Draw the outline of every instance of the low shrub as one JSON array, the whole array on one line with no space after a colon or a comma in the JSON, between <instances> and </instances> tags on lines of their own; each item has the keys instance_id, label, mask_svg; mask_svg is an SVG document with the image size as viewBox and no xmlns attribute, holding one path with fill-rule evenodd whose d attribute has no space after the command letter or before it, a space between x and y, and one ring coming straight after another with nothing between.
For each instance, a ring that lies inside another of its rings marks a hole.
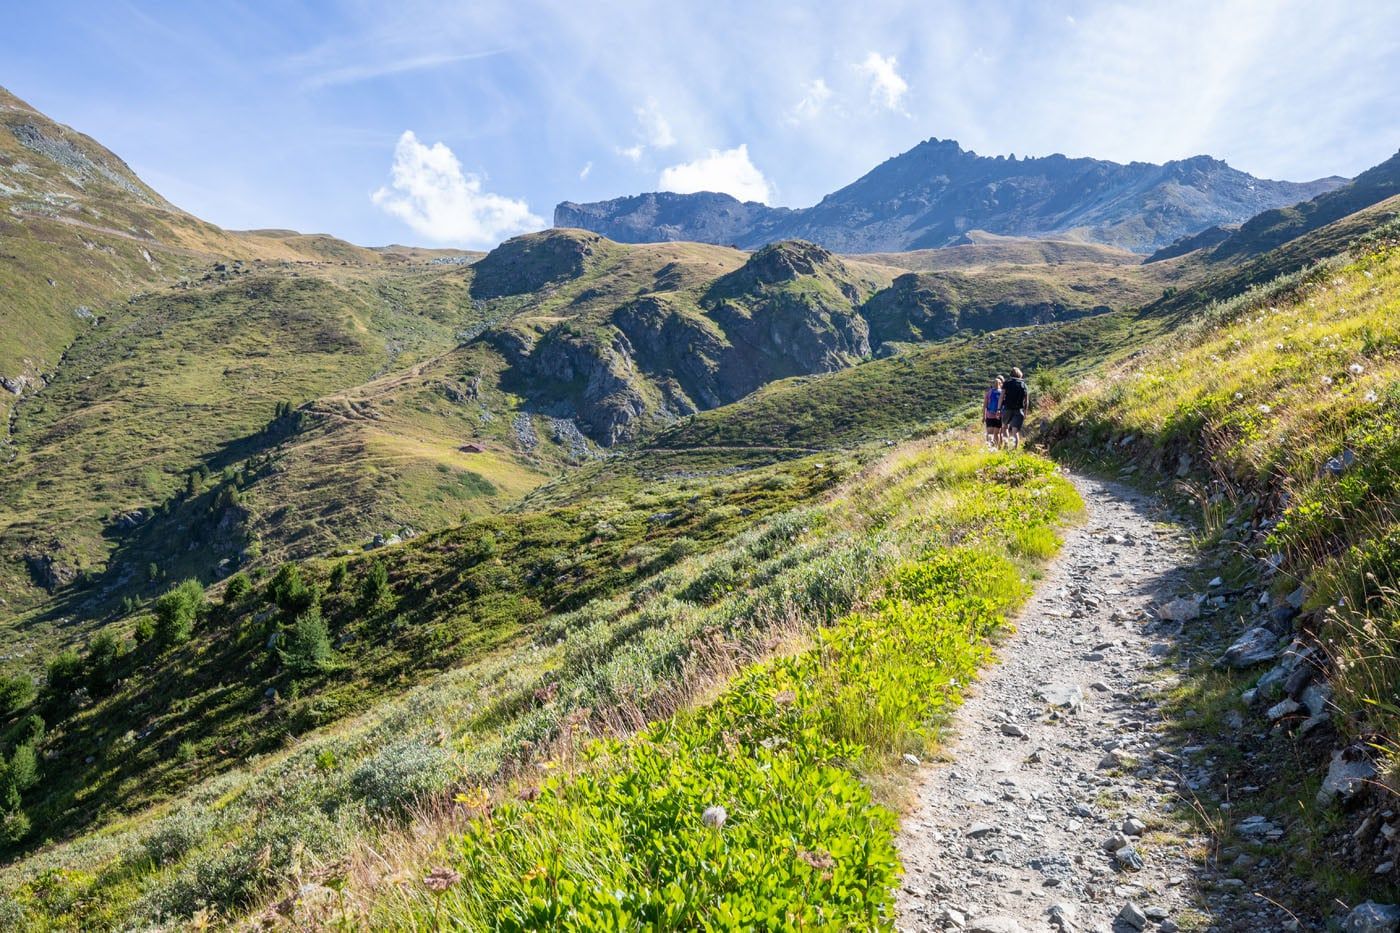
<instances>
[{"instance_id":1,"label":"low shrub","mask_svg":"<svg viewBox=\"0 0 1400 933\"><path fill-rule=\"evenodd\" d=\"M1027 591L1001 529L1051 528L1077 496L1045 467L1025 467L998 455L991 464L1022 476L1004 500L1013 513L989 524L978 542L955 546L931 542L924 557L902 564L887 576L881 601L815 631L810 648L747 668L712 703L657 722L629 741L605 740L589 746L583 772L549 779L532 801L506 803L473 822L442 853L454 870L447 890L393 901L375 920L389 926L530 929L863 929L890 925L899 866L894 845L895 817L874 801L858 775L905 751L924 749L989 652L988 640ZM876 541L817 558L798 591L827 610L853 597L853 572L878 563ZM645 628L635 650L654 670L683 649L682 629ZM987 480L966 476L951 481L960 503L991 491ZM620 649L609 664L616 671L630 649ZM624 667L645 681L647 668L633 663Z\"/></svg>"},{"instance_id":2,"label":"low shrub","mask_svg":"<svg viewBox=\"0 0 1400 933\"><path fill-rule=\"evenodd\" d=\"M452 755L445 749L416 740L405 740L390 745L358 766L351 774L350 785L355 795L373 810L388 811L400 809L429 794L441 791L448 786L454 775Z\"/></svg>"}]
</instances>

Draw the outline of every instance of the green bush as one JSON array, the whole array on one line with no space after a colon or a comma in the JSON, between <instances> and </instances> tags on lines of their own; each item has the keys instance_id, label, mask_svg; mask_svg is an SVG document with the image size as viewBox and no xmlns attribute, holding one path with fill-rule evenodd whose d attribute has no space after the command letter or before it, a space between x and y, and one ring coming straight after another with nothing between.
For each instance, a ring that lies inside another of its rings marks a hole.
<instances>
[{"instance_id":1,"label":"green bush","mask_svg":"<svg viewBox=\"0 0 1400 933\"><path fill-rule=\"evenodd\" d=\"M227 607L236 605L246 598L254 589L250 579L245 573L239 572L230 577L227 582L223 596L223 602Z\"/></svg>"},{"instance_id":2,"label":"green bush","mask_svg":"<svg viewBox=\"0 0 1400 933\"><path fill-rule=\"evenodd\" d=\"M381 560L373 560L368 566L361 580L358 603L360 610L364 612L372 612L391 609L393 598L389 583L387 569Z\"/></svg>"},{"instance_id":3,"label":"green bush","mask_svg":"<svg viewBox=\"0 0 1400 933\"><path fill-rule=\"evenodd\" d=\"M154 636L158 645L164 648L184 643L191 637L195 621L205 604L205 593L201 583L192 579L187 579L160 596L155 601L153 607L155 615Z\"/></svg>"},{"instance_id":4,"label":"green bush","mask_svg":"<svg viewBox=\"0 0 1400 933\"><path fill-rule=\"evenodd\" d=\"M312 673L326 669L331 662L332 648L328 628L318 608L313 606L297 617L284 639L285 647L278 649L283 662L292 671L298 673Z\"/></svg>"},{"instance_id":5,"label":"green bush","mask_svg":"<svg viewBox=\"0 0 1400 933\"><path fill-rule=\"evenodd\" d=\"M158 866L164 866L180 860L188 852L200 844L207 837L214 822L212 815L206 812L180 810L160 820L156 827L141 841L142 853Z\"/></svg>"},{"instance_id":6,"label":"green bush","mask_svg":"<svg viewBox=\"0 0 1400 933\"><path fill-rule=\"evenodd\" d=\"M30 744L21 744L14 749L7 766L7 773L6 778L18 791L22 792L34 786L39 781L39 773L36 752Z\"/></svg>"},{"instance_id":7,"label":"green bush","mask_svg":"<svg viewBox=\"0 0 1400 933\"><path fill-rule=\"evenodd\" d=\"M81 683L83 672L83 661L76 651L70 648L62 651L49 662L47 669L47 685L50 692L56 695L65 695L76 689Z\"/></svg>"},{"instance_id":8,"label":"green bush","mask_svg":"<svg viewBox=\"0 0 1400 933\"><path fill-rule=\"evenodd\" d=\"M364 800L371 809L388 811L401 808L428 794L441 791L448 786L454 774L452 757L445 749L413 740L404 740L392 744L359 765L350 775L350 786L356 796Z\"/></svg>"},{"instance_id":9,"label":"green bush","mask_svg":"<svg viewBox=\"0 0 1400 933\"><path fill-rule=\"evenodd\" d=\"M122 645L120 640L112 631L104 630L97 634L89 644L85 661L89 688L94 695L106 694L112 688L118 676L118 666L122 652Z\"/></svg>"},{"instance_id":10,"label":"green bush","mask_svg":"<svg viewBox=\"0 0 1400 933\"><path fill-rule=\"evenodd\" d=\"M304 581L300 569L296 564L286 563L279 568L269 586L269 596L278 608L291 615L303 613L318 601L318 594Z\"/></svg>"},{"instance_id":11,"label":"green bush","mask_svg":"<svg viewBox=\"0 0 1400 933\"><path fill-rule=\"evenodd\" d=\"M22 841L28 834L31 826L29 818L21 811L16 809L7 811L0 815L0 844L13 845Z\"/></svg>"},{"instance_id":12,"label":"green bush","mask_svg":"<svg viewBox=\"0 0 1400 933\"><path fill-rule=\"evenodd\" d=\"M144 615L136 620L133 629L133 638L136 644L141 645L148 643L155 637L155 620L152 616Z\"/></svg>"},{"instance_id":13,"label":"green bush","mask_svg":"<svg viewBox=\"0 0 1400 933\"><path fill-rule=\"evenodd\" d=\"M11 675L0 675L0 717L7 717L25 708L34 700L37 691L32 678L25 672Z\"/></svg>"}]
</instances>

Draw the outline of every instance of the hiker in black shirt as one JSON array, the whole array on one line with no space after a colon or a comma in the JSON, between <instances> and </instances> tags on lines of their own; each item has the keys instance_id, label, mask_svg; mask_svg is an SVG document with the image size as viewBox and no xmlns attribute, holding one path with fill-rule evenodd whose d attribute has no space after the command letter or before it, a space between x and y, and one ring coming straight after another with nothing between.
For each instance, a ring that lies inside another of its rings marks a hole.
<instances>
[{"instance_id":1,"label":"hiker in black shirt","mask_svg":"<svg viewBox=\"0 0 1400 933\"><path fill-rule=\"evenodd\" d=\"M1009 435L1013 449L1018 446L1026 409L1029 401L1029 390L1020 368L1012 368L1010 378L1005 381L1000 402L1001 406L1001 424L1004 435Z\"/></svg>"}]
</instances>

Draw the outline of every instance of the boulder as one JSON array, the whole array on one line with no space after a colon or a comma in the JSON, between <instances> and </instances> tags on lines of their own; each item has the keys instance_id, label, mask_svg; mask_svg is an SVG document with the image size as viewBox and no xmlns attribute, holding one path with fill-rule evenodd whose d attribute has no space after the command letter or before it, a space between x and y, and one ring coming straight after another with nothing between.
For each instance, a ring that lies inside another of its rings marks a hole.
<instances>
[{"instance_id":1,"label":"boulder","mask_svg":"<svg viewBox=\"0 0 1400 933\"><path fill-rule=\"evenodd\" d=\"M1368 900L1352 909L1342 923L1343 933L1395 933L1400 930L1400 906L1378 903Z\"/></svg>"},{"instance_id":2,"label":"boulder","mask_svg":"<svg viewBox=\"0 0 1400 933\"><path fill-rule=\"evenodd\" d=\"M1055 707L1061 707L1076 711L1083 705L1083 691L1078 685L1058 683L1042 685L1038 690L1040 697L1047 703Z\"/></svg>"},{"instance_id":3,"label":"boulder","mask_svg":"<svg viewBox=\"0 0 1400 933\"><path fill-rule=\"evenodd\" d=\"M1164 621L1183 622L1194 620L1201 616L1200 602L1198 598L1179 597L1157 608L1158 618Z\"/></svg>"},{"instance_id":4,"label":"boulder","mask_svg":"<svg viewBox=\"0 0 1400 933\"><path fill-rule=\"evenodd\" d=\"M1277 636L1268 628L1256 627L1248 630L1228 648L1220 660L1222 665L1237 669L1243 669L1272 660L1278 655Z\"/></svg>"},{"instance_id":5,"label":"boulder","mask_svg":"<svg viewBox=\"0 0 1400 933\"><path fill-rule=\"evenodd\" d=\"M1351 800L1364 788L1365 784L1376 777L1377 771L1371 762L1359 748L1352 746L1334 752L1325 778L1316 795L1317 804L1326 807L1335 800L1344 804Z\"/></svg>"}]
</instances>

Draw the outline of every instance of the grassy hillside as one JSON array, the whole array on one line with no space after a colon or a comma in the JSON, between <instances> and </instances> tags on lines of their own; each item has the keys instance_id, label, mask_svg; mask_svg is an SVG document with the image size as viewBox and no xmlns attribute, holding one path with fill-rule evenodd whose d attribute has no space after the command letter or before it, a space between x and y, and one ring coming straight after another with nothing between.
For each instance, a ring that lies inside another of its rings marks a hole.
<instances>
[{"instance_id":1,"label":"grassy hillside","mask_svg":"<svg viewBox=\"0 0 1400 933\"><path fill-rule=\"evenodd\" d=\"M177 209L138 178L120 158L83 134L55 122L0 87L0 289L6 297L0 308L0 374L6 381L0 394L0 418L6 416L15 396L37 390L58 365L66 347L97 319L113 311L135 292L171 284L218 259L281 261L351 261L375 264L402 261L398 255L365 250L326 236L305 236L287 231L228 232Z\"/></svg>"},{"instance_id":2,"label":"grassy hillside","mask_svg":"<svg viewBox=\"0 0 1400 933\"><path fill-rule=\"evenodd\" d=\"M1219 545L1220 573L1229 580L1262 578L1271 589L1268 606L1229 606L1238 626L1265 626L1315 653L1302 670L1313 675L1326 703L1322 728L1301 727L1286 718L1233 769L1263 790L1252 806L1282 803L1276 813L1290 828L1279 857L1295 860L1320 895L1356 902L1369 893L1390 902L1400 885L1384 839L1371 844L1363 826L1393 805L1393 784L1400 762L1400 707L1394 698L1400 671L1394 640L1400 616L1400 322L1400 222L1391 221L1354 240L1350 250L1326 262L1200 309L1177 333L1077 392L1050 424L1046 438L1060 456L1137 473L1195 499L1202 511L1208 543ZM1201 668L1184 689L1193 716L1238 715L1242 696L1260 712L1297 693L1293 682L1262 666L1236 674ZM1315 795L1336 746L1376 760L1377 780L1342 813ZM1259 760L1282 764L1265 770Z\"/></svg>"},{"instance_id":3,"label":"grassy hillside","mask_svg":"<svg viewBox=\"0 0 1400 933\"><path fill-rule=\"evenodd\" d=\"M322 586L322 616L338 636L332 660L320 671L284 674L275 699L261 699L261 683L172 704L207 716L215 699L245 693L259 702L258 732L269 719L313 725L345 690L320 686L396 668L381 655L397 644L405 651L395 687L426 658L462 666L334 731L320 731L296 748L236 765L235 734L208 738L175 730L169 713L155 727L100 744L81 796L97 802L121 786L99 777L147 756L166 787L180 776L199 781L189 797L198 807L142 810L105 831L37 853L0 872L5 917L38 925L98 929L161 918L240 916L278 890L302 888L268 918L302 926L348 910L343 923L400 926L420 907L410 901L381 900L433 845L522 786L534 795L536 760L556 759L571 771L590 736L624 735L708 696L711 688L778 646L870 638L872 667L852 681L854 659L817 651L749 669L730 697L768 698L790 685L794 702L734 735L744 744L796 729L819 755L777 752L773 763L789 776L794 797L816 801L800 838L813 850L844 854L848 834L876 831L861 843L873 857L863 868L851 861L852 899L832 898L841 917L879 914L888 897L891 821L854 778L937 738L934 727L983 652L982 641L1021 593L1019 574L1006 552L1034 562L1055 547L1051 526L1074 499L1043 463L923 446L899 450L850 477L851 461L829 455L720 477L687 477L582 498L587 504L536 515L491 521L386 552L388 591L344 621L337 606L365 591L366 563L356 564L337 585L333 567L305 568L307 582ZM160 656L134 649L137 663L176 673L229 643L288 667L266 643L269 626L293 640L301 624L275 613L269 621L259 590L197 622L193 640ZM709 739L734 714L734 698L678 720L675 729L614 749L613 764L568 780L618 782L658 751L674 763L717 762ZM852 690L889 682L879 718L830 719ZM511 859L489 836L475 858L484 870L512 874ZM717 792L763 773L728 766L705 769ZM436 801L431 822L403 831L412 801ZM666 875L703 856L681 846L656 868ZM493 596L479 587L502 574L522 574ZM830 637L814 630L869 605L870 614L845 619ZM490 886L508 904L535 889ZM703 792L680 772L659 786ZM538 807L564 805L552 781ZM894 686L916 672L925 682L914 692ZM592 842L561 835L558 842L575 853ZM457 902L463 921L487 902ZM458 594L479 590L473 609L463 609ZM521 616L520 599L538 599L537 608ZM666 751L675 740L695 754Z\"/></svg>"},{"instance_id":4,"label":"grassy hillside","mask_svg":"<svg viewBox=\"0 0 1400 933\"><path fill-rule=\"evenodd\" d=\"M1303 235L1386 200L1400 196L1400 152L1384 162L1369 169L1338 189L1324 193L1313 199L1287 207L1264 212L1250 219L1210 252L1214 261L1237 261L1266 252Z\"/></svg>"},{"instance_id":5,"label":"grassy hillside","mask_svg":"<svg viewBox=\"0 0 1400 933\"><path fill-rule=\"evenodd\" d=\"M256 537L227 536L227 550L180 553L140 547L140 528L228 468L243 469L249 457L270 453L303 426L302 415L272 424L279 401L295 405L362 383L391 368L403 367L453 346L464 329L480 324L481 312L466 294L467 275L458 267L442 266L385 277L353 267L333 266L260 272L237 266L190 286L139 296L77 340L45 391L24 401L11 422L13 457L0 481L0 500L7 504L0 526L0 594L13 612L34 604L38 582L57 590L87 573L103 575L102 588L158 562L161 578L208 574L225 557L237 565ZM361 518L367 525L392 522L392 512L371 507ZM302 506L295 496L257 513ZM256 496L228 520L244 524ZM121 565L108 565L110 555L128 551ZM121 595L140 595L140 590L126 587ZM48 577L33 573L41 561Z\"/></svg>"},{"instance_id":6,"label":"grassy hillside","mask_svg":"<svg viewBox=\"0 0 1400 933\"><path fill-rule=\"evenodd\" d=\"M979 231L969 231L963 244L936 249L913 250L899 253L876 253L856 254L852 257L912 271L974 270L1010 266L1058 266L1080 264L1084 265L1134 267L1142 264L1142 255L1121 248L1090 242L1002 236Z\"/></svg>"},{"instance_id":7,"label":"grassy hillside","mask_svg":"<svg viewBox=\"0 0 1400 933\"><path fill-rule=\"evenodd\" d=\"M701 449L713 447L788 448L850 446L875 440L894 440L953 415L971 417L992 375L1019 365L1034 379L1033 394L1061 392L1062 378L1087 371L1098 363L1141 346L1163 332L1163 321L1131 312L1115 312L1070 322L963 336L831 374L778 381L734 405L696 415L647 441L648 449Z\"/></svg>"}]
</instances>

